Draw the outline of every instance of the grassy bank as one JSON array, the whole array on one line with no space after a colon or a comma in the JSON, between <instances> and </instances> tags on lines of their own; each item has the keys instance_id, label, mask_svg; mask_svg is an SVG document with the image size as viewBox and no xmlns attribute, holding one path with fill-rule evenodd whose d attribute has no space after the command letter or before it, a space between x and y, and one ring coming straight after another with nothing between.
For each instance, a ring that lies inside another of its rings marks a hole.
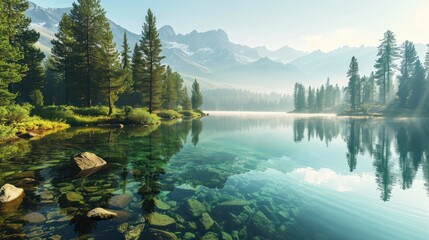
<instances>
[{"instance_id":1,"label":"grassy bank","mask_svg":"<svg viewBox=\"0 0 429 240\"><path fill-rule=\"evenodd\" d=\"M31 116L30 113L33 107L30 105L12 105L8 106L0 106L0 143L2 143L15 138L29 132L36 133L40 135L57 130L68 128L69 126L68 124L60 121L52 121L41 118L37 116Z\"/></svg>"},{"instance_id":2,"label":"grassy bank","mask_svg":"<svg viewBox=\"0 0 429 240\"><path fill-rule=\"evenodd\" d=\"M350 110L344 111L338 114L338 116L363 117L429 117L429 113L427 110L423 110L408 108L404 108L400 107L396 102L394 102L386 106L378 105L365 105L358 109L354 110Z\"/></svg>"},{"instance_id":3,"label":"grassy bank","mask_svg":"<svg viewBox=\"0 0 429 240\"><path fill-rule=\"evenodd\" d=\"M161 119L168 120L183 118L200 118L206 116L206 115L203 111L199 110L183 110L179 111L171 110L163 110L155 112Z\"/></svg>"}]
</instances>

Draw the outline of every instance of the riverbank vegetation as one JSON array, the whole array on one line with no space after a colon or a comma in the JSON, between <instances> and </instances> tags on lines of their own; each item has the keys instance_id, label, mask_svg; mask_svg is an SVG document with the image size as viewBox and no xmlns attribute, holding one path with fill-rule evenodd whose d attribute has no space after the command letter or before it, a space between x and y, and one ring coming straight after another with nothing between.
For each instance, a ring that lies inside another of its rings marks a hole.
<instances>
[{"instance_id":1,"label":"riverbank vegetation","mask_svg":"<svg viewBox=\"0 0 429 240\"><path fill-rule=\"evenodd\" d=\"M370 73L369 76L361 76L359 70L358 58L352 57L347 74L348 80L347 86L343 88L340 94L341 104L345 105L344 108L335 108L336 112L342 112L338 115L347 116L429 116L429 49L426 55L423 63L420 59L414 45L411 41L406 41L399 47L397 44L395 34L391 31L386 31L378 49L378 54L374 66L375 71ZM308 107L313 101L314 97L310 86L307 94L304 86L297 82L294 95L295 111L300 112L312 112ZM316 104L326 106L326 98L338 99L337 90L332 93L325 93L325 98L323 101L316 96Z\"/></svg>"},{"instance_id":2,"label":"riverbank vegetation","mask_svg":"<svg viewBox=\"0 0 429 240\"><path fill-rule=\"evenodd\" d=\"M7 139L26 131L40 131L44 129L63 128L69 125L76 125L80 126L117 123L127 124L158 125L161 118L172 119L184 117L200 117L205 115L200 109L203 99L197 79L192 85L192 91L190 97L181 75L160 62L164 58L161 54L162 46L156 26L156 17L148 9L142 32L142 39L134 47L132 55L126 34L124 32L122 50L117 52L111 29L99 0L79 0L73 4L71 12L63 14L52 44L51 54L48 58L35 45L41 35L30 28L31 20L23 15L28 8L28 2L24 0L4 0L0 7L0 117L1 139Z\"/></svg>"}]
</instances>

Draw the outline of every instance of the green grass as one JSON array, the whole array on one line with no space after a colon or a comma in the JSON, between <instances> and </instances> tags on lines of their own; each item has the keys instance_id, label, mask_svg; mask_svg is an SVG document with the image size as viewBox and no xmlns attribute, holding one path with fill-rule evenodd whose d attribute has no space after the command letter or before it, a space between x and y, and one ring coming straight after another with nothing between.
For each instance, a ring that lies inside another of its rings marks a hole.
<instances>
[{"instance_id":1,"label":"green grass","mask_svg":"<svg viewBox=\"0 0 429 240\"><path fill-rule=\"evenodd\" d=\"M180 112L185 118L195 118L202 117L202 114L196 111L190 110L184 110Z\"/></svg>"},{"instance_id":2,"label":"green grass","mask_svg":"<svg viewBox=\"0 0 429 240\"><path fill-rule=\"evenodd\" d=\"M160 124L160 119L155 113L151 114L144 108L132 108L134 109L130 109L124 110L124 122L127 124L148 125L155 125Z\"/></svg>"},{"instance_id":3,"label":"green grass","mask_svg":"<svg viewBox=\"0 0 429 240\"><path fill-rule=\"evenodd\" d=\"M155 113L162 119L164 119L168 120L181 118L184 116L178 112L174 110L162 110Z\"/></svg>"}]
</instances>

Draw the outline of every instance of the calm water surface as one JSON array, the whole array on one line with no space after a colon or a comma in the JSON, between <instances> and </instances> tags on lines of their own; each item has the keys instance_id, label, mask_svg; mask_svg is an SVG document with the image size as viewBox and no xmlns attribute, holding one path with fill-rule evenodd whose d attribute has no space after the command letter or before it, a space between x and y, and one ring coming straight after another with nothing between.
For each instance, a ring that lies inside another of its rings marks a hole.
<instances>
[{"instance_id":1,"label":"calm water surface","mask_svg":"<svg viewBox=\"0 0 429 240\"><path fill-rule=\"evenodd\" d=\"M210 116L201 120L166 122L159 127L113 129L91 128L74 128L59 132L34 141L22 141L0 147L0 184L15 183L29 176L38 181L24 187L26 194L21 205L0 209L0 239L40 238L83 239L214 239L426 239L429 234L429 121L414 119L377 120L373 119L342 119L327 115L315 117L280 114L232 113L212 112ZM94 152L105 159L110 165L89 176L82 176L71 167L70 156L83 151ZM119 211L118 217L110 220L96 221L87 218L86 213L95 206Z\"/></svg>"}]
</instances>

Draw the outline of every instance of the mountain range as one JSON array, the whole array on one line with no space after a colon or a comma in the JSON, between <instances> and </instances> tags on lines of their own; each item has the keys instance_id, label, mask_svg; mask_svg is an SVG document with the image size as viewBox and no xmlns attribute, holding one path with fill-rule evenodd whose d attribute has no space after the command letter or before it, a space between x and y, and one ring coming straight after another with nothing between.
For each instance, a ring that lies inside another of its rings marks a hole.
<instances>
[{"instance_id":1,"label":"mountain range","mask_svg":"<svg viewBox=\"0 0 429 240\"><path fill-rule=\"evenodd\" d=\"M368 75L372 71L377 53L377 47L351 47L345 46L329 52L316 51L309 53L301 51L285 46L277 50L272 51L263 46L254 48L234 43L230 41L227 33L221 29L202 32L193 31L187 34L177 34L172 27L167 25L160 28L159 33L163 48L164 64L170 65L174 70L182 74L187 84L191 83L195 77L199 80L203 89L228 88L237 88L262 91L291 92L296 81L306 85L310 84L314 86L322 84L329 77L333 83L338 83L343 87L347 82L346 74L351 57L354 56L358 59L361 75ZM32 19L31 27L40 33L38 45L45 53L50 54L51 42L58 29L58 24L63 14L69 12L72 8L44 8L30 2L30 6L25 15ZM124 32L126 32L131 48L141 39L141 35L131 32L110 20L109 21L117 48L120 50ZM427 48L425 44L416 44L416 50L423 58Z\"/></svg>"}]
</instances>

